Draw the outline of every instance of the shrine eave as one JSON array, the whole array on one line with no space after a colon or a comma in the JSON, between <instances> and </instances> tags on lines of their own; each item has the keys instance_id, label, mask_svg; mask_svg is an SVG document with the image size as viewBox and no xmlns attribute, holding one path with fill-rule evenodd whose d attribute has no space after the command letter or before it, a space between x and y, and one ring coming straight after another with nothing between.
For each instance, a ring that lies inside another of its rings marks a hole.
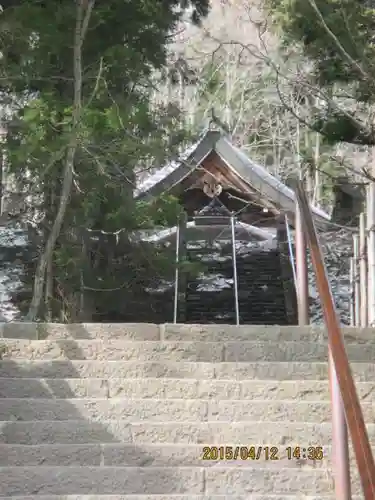
<instances>
[{"instance_id":1,"label":"shrine eave","mask_svg":"<svg viewBox=\"0 0 375 500\"><path fill-rule=\"evenodd\" d=\"M265 168L252 161L247 155L233 144L227 136L220 132L208 130L195 145L191 147L176 161L171 162L159 169L138 185L135 195L137 199L149 200L173 189L202 167L206 158L214 152L228 171L228 178L237 179L236 184L240 186L243 193L257 193L265 202L279 208L280 212L288 215L293 226L295 211L295 196L294 191L268 172ZM330 221L330 217L326 212L315 206L311 205L314 218L319 225L324 225Z\"/></svg>"}]
</instances>

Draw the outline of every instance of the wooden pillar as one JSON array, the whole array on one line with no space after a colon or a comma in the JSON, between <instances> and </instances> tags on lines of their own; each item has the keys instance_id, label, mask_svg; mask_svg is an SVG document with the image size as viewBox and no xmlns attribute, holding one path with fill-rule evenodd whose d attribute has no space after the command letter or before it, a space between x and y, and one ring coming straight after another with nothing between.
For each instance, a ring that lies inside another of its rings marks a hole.
<instances>
[{"instance_id":1,"label":"wooden pillar","mask_svg":"<svg viewBox=\"0 0 375 500\"><path fill-rule=\"evenodd\" d=\"M366 240L366 220L365 213L361 213L359 223L359 249L360 271L360 306L361 310L360 315L360 326L365 328L368 324L368 313L367 292L367 288L368 284L367 279L367 263Z\"/></svg>"},{"instance_id":2,"label":"wooden pillar","mask_svg":"<svg viewBox=\"0 0 375 500\"><path fill-rule=\"evenodd\" d=\"M295 236L296 258L297 291L298 315L298 324L301 326L309 324L309 297L308 278L307 255L307 250L306 239L304 231L302 214L297 201L296 203L296 213Z\"/></svg>"},{"instance_id":3,"label":"wooden pillar","mask_svg":"<svg viewBox=\"0 0 375 500\"><path fill-rule=\"evenodd\" d=\"M354 276L354 296L353 300L354 304L354 316L355 320L354 325L359 327L360 323L360 291L359 268L359 235L353 235L353 254Z\"/></svg>"},{"instance_id":4,"label":"wooden pillar","mask_svg":"<svg viewBox=\"0 0 375 500\"><path fill-rule=\"evenodd\" d=\"M4 211L4 207L5 199L4 201L6 186L6 152L5 148L6 142L6 136L7 134L6 129L0 126L0 215L3 215Z\"/></svg>"},{"instance_id":5,"label":"wooden pillar","mask_svg":"<svg viewBox=\"0 0 375 500\"><path fill-rule=\"evenodd\" d=\"M184 263L186 260L186 249L187 243L186 238L187 216L186 212L182 212L179 217L178 226L176 246L176 261L175 284L174 322L186 322L186 294L187 280L186 271L184 268Z\"/></svg>"},{"instance_id":6,"label":"wooden pillar","mask_svg":"<svg viewBox=\"0 0 375 500\"><path fill-rule=\"evenodd\" d=\"M367 288L368 292L368 324L371 326L375 326L375 182L370 182L367 193L367 246L368 278L368 284ZM375 158L374 156L373 161L372 175L375 175Z\"/></svg>"},{"instance_id":7,"label":"wooden pillar","mask_svg":"<svg viewBox=\"0 0 375 500\"><path fill-rule=\"evenodd\" d=\"M355 313L355 264L354 257L351 257L350 260L350 324L351 326L355 326L356 322Z\"/></svg>"}]
</instances>

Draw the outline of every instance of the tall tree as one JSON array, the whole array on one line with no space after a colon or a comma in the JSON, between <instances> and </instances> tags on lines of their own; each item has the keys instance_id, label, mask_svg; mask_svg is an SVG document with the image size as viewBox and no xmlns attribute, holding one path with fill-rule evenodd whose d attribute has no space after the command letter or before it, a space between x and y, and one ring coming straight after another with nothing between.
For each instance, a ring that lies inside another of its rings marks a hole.
<instances>
[{"instance_id":1,"label":"tall tree","mask_svg":"<svg viewBox=\"0 0 375 500\"><path fill-rule=\"evenodd\" d=\"M32 299L27 318L34 320L37 316L44 295L47 310L60 295L60 304L70 300L77 302L77 290L83 297L82 271L87 259L85 229L114 232L121 228L130 231L151 218L149 213L138 211L133 199L135 169L147 161L160 162L179 142L183 136L177 117L168 113L168 109L155 109L150 101L150 78L154 70L165 65L167 47L171 33L184 14L189 11L195 23L208 13L209 0L112 0L104 3L93 0L46 1L38 0L28 1L14 0L2 2L3 10L0 21L0 40L2 56L0 63L0 90L4 104L11 105L12 118L8 126L8 152L12 171L33 197L34 208L44 215L41 226L44 231L40 258L36 267Z\"/></svg>"}]
</instances>

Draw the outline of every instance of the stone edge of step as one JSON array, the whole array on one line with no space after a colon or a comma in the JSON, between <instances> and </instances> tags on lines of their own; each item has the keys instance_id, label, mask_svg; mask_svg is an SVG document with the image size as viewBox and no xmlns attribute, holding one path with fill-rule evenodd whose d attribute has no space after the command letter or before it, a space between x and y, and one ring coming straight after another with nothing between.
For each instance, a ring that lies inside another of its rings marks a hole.
<instances>
[{"instance_id":1,"label":"stone edge of step","mask_svg":"<svg viewBox=\"0 0 375 500\"><path fill-rule=\"evenodd\" d=\"M149 341L176 341L180 340L201 341L244 341L249 338L256 340L293 340L326 341L327 336L325 327L315 326L309 326L245 325L238 326L228 325L161 324L135 323L91 323L73 324L12 322L0 325L0 338L17 339L41 340L50 339L54 340L61 339L81 340L98 339L113 339ZM348 343L357 342L367 342L375 343L375 330L371 328L342 327L342 331Z\"/></svg>"},{"instance_id":2,"label":"stone edge of step","mask_svg":"<svg viewBox=\"0 0 375 500\"><path fill-rule=\"evenodd\" d=\"M115 495L97 495L41 495L19 496L0 496L0 500L300 500L300 495L273 495L269 494L265 495L250 494L242 495L193 495L189 494L185 495ZM318 495L308 496L304 495L302 500L335 500L335 495ZM353 495L351 500L363 500L362 496Z\"/></svg>"}]
</instances>

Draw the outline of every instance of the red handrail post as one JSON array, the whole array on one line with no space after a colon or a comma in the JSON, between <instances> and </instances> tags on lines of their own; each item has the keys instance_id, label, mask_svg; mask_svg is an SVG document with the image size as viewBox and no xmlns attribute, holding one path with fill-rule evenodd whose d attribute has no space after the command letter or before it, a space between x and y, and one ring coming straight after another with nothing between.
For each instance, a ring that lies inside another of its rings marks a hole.
<instances>
[{"instance_id":1,"label":"red handrail post","mask_svg":"<svg viewBox=\"0 0 375 500\"><path fill-rule=\"evenodd\" d=\"M329 374L332 420L332 449L334 472L334 479L336 500L351 500L351 486L350 469L347 426L345 415L345 411L332 355L330 346L329 349Z\"/></svg>"},{"instance_id":2,"label":"red handrail post","mask_svg":"<svg viewBox=\"0 0 375 500\"><path fill-rule=\"evenodd\" d=\"M341 397L341 403L344 407L346 420L351 437L365 500L375 500L375 463L359 399L356 389L342 334L337 316L330 286L310 207L301 181L297 186L296 193L304 219L306 233L308 238L314 270L315 270L317 286L322 304L324 316L328 334L330 366L335 370L331 369L332 391L333 402L336 408L341 408L336 403L338 393ZM338 500L344 498L351 494L346 489L347 482L343 480L336 490ZM335 431L334 438L337 442L342 444L345 440ZM337 418L338 429L342 429L342 413L338 411L337 414L340 419L340 425Z\"/></svg>"}]
</instances>

